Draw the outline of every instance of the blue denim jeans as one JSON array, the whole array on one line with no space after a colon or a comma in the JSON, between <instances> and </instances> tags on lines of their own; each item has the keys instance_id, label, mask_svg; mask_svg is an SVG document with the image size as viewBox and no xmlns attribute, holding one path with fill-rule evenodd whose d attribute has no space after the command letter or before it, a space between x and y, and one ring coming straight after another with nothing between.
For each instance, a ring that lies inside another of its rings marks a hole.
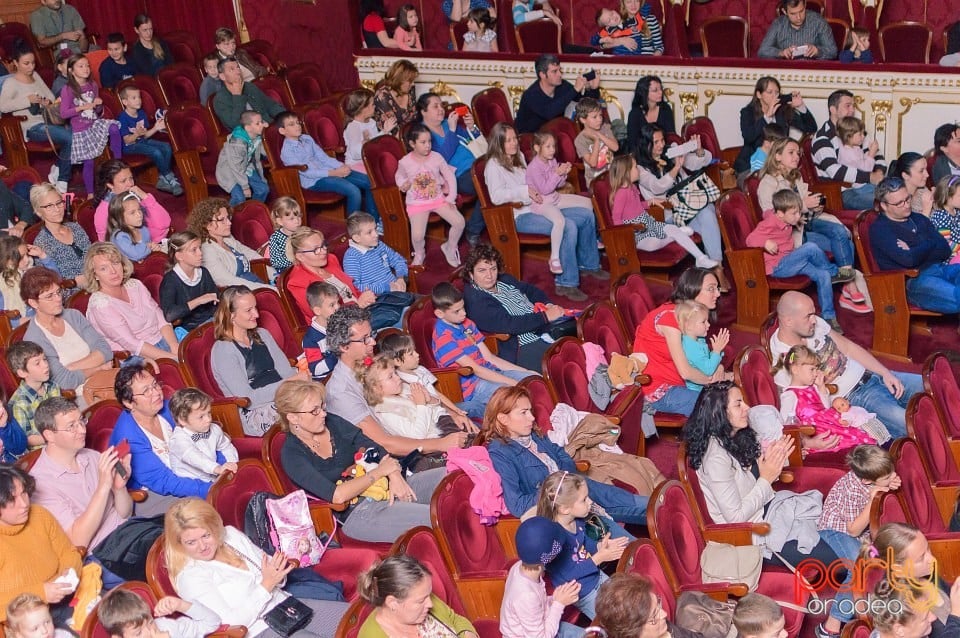
<instances>
[{"instance_id":1,"label":"blue denim jeans","mask_svg":"<svg viewBox=\"0 0 960 638\"><path fill-rule=\"evenodd\" d=\"M254 199L265 203L269 193L269 187L264 179L255 171L248 176L248 182L251 193L250 199ZM247 197L244 194L241 186L237 183L230 192L230 206L236 206L246 201Z\"/></svg>"},{"instance_id":2,"label":"blue denim jeans","mask_svg":"<svg viewBox=\"0 0 960 638\"><path fill-rule=\"evenodd\" d=\"M822 540L827 543L836 554L838 558L853 561L857 560L861 544L859 540L846 533L833 530L820 530L819 534ZM838 593L830 610L830 616L836 618L842 623L850 621L854 617L852 606L848 613L841 611L839 603L845 599L850 600L852 605L852 593L847 591ZM842 582L850 583L853 577L853 571L848 569L847 578Z\"/></svg>"},{"instance_id":3,"label":"blue denim jeans","mask_svg":"<svg viewBox=\"0 0 960 638\"><path fill-rule=\"evenodd\" d=\"M812 242L807 242L783 257L771 273L776 277L788 277L798 275L804 275L810 278L816 285L818 301L823 318L827 320L836 319L836 313L833 303L833 293L831 277L837 274L837 267L828 260L823 250L816 244Z\"/></svg>"},{"instance_id":4,"label":"blue denim jeans","mask_svg":"<svg viewBox=\"0 0 960 638\"><path fill-rule=\"evenodd\" d=\"M648 403L649 409L655 412L665 412L669 413L682 414L689 417L692 412L700 393L700 390L694 390L681 385L672 387L657 401Z\"/></svg>"},{"instance_id":5,"label":"blue denim jeans","mask_svg":"<svg viewBox=\"0 0 960 638\"><path fill-rule=\"evenodd\" d=\"M909 278L906 283L907 295L909 302L923 309L948 314L955 314L960 312L960 264L945 265L941 264L935 264L922 269L916 278Z\"/></svg>"},{"instance_id":6,"label":"blue denim jeans","mask_svg":"<svg viewBox=\"0 0 960 638\"><path fill-rule=\"evenodd\" d=\"M704 247L704 251L710 259L720 262L723 260L722 241L720 229L714 205L710 204L698 213L695 218L686 224L700 235Z\"/></svg>"},{"instance_id":7,"label":"blue denim jeans","mask_svg":"<svg viewBox=\"0 0 960 638\"><path fill-rule=\"evenodd\" d=\"M172 159L172 149L170 144L158 140L148 139L144 139L132 144L123 146L123 155L140 154L149 156L158 170L161 176L166 176L171 173Z\"/></svg>"},{"instance_id":8,"label":"blue denim jeans","mask_svg":"<svg viewBox=\"0 0 960 638\"><path fill-rule=\"evenodd\" d=\"M468 413L468 417L482 419L485 413L487 404L495 391L504 386L500 383L478 378L474 391L470 399L461 402L456 405L460 408ZM532 371L504 370L499 370L499 373L514 380L519 381L529 376L536 376L538 373Z\"/></svg>"},{"instance_id":9,"label":"blue denim jeans","mask_svg":"<svg viewBox=\"0 0 960 638\"><path fill-rule=\"evenodd\" d=\"M347 217L354 212L362 210L372 215L378 223L381 219L372 194L371 183L367 175L356 171L352 171L345 177L328 177L317 180L308 190L337 193L346 197L346 211ZM360 207L365 200L365 207Z\"/></svg>"},{"instance_id":10,"label":"blue denim jeans","mask_svg":"<svg viewBox=\"0 0 960 638\"><path fill-rule=\"evenodd\" d=\"M599 579L596 586L592 591L585 593L581 590L581 596L578 601L574 603L578 610L591 620L595 619L596 611L596 599L601 585L610 578L604 572L599 571Z\"/></svg>"},{"instance_id":11,"label":"blue denim jeans","mask_svg":"<svg viewBox=\"0 0 960 638\"><path fill-rule=\"evenodd\" d=\"M875 203L875 185L869 183L847 189L842 192L842 201L845 209L852 210L861 210L873 208Z\"/></svg>"},{"instance_id":12,"label":"blue denim jeans","mask_svg":"<svg viewBox=\"0 0 960 638\"><path fill-rule=\"evenodd\" d=\"M70 183L71 167L72 134L71 129L65 126L49 126L42 123L34 126L27 130L27 139L32 142L49 142L47 134L49 130L49 136L55 144L59 145L57 165L59 169L60 180Z\"/></svg>"},{"instance_id":13,"label":"blue denim jeans","mask_svg":"<svg viewBox=\"0 0 960 638\"><path fill-rule=\"evenodd\" d=\"M882 378L875 374L865 383L847 394L846 398L854 405L862 407L869 412L873 412L887 428L892 437L897 438L906 436L905 409L910 399L913 395L924 391L922 377L918 374L899 372L891 373L900 380L904 387L904 391L899 399L893 396L884 384Z\"/></svg>"},{"instance_id":14,"label":"blue denim jeans","mask_svg":"<svg viewBox=\"0 0 960 638\"><path fill-rule=\"evenodd\" d=\"M844 225L821 219L814 219L806 227L806 241L816 243L823 251L832 253L833 261L838 267L852 266L854 262L854 248L850 233Z\"/></svg>"},{"instance_id":15,"label":"blue denim jeans","mask_svg":"<svg viewBox=\"0 0 960 638\"><path fill-rule=\"evenodd\" d=\"M466 235L479 235L485 230L486 226L481 212L479 199L477 199L473 210L469 218L466 222L465 231ZM468 170L457 176L457 192L465 195L476 196L476 190L472 178L472 171Z\"/></svg>"},{"instance_id":16,"label":"blue denim jeans","mask_svg":"<svg viewBox=\"0 0 960 638\"><path fill-rule=\"evenodd\" d=\"M648 502L648 497L635 494L616 486L587 479L588 490L590 498L604 509L616 521L640 525L646 525L647 521L646 513Z\"/></svg>"},{"instance_id":17,"label":"blue denim jeans","mask_svg":"<svg viewBox=\"0 0 960 638\"><path fill-rule=\"evenodd\" d=\"M599 252L597 246L596 222L592 210L577 207L561 209L566 221L564 228L559 257L564 271L556 277L555 282L557 286L575 287L579 286L579 270L596 270L600 268ZM515 223L518 232L545 235L549 235L553 224L544 216L531 213L526 213L518 216Z\"/></svg>"}]
</instances>

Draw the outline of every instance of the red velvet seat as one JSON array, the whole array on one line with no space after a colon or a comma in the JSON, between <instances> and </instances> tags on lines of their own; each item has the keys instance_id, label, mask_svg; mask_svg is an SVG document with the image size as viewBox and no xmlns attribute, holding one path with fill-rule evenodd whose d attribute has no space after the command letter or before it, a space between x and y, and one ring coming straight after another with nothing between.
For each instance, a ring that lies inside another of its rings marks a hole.
<instances>
[{"instance_id":1,"label":"red velvet seat","mask_svg":"<svg viewBox=\"0 0 960 638\"><path fill-rule=\"evenodd\" d=\"M384 242L406 258L413 252L409 218L407 214L404 195L396 185L395 177L399 161L405 154L402 142L392 136L383 135L372 139L363 145L362 155L367 174L371 183L373 195L382 220L384 232L383 237ZM436 215L431 214L432 218L437 219Z\"/></svg>"},{"instance_id":2,"label":"red velvet seat","mask_svg":"<svg viewBox=\"0 0 960 638\"><path fill-rule=\"evenodd\" d=\"M428 368L436 368L438 365L433 353L432 340L434 326L437 320L430 296L423 296L413 304L409 308L403 319L403 329L412 336L417 351L420 355L420 364Z\"/></svg>"},{"instance_id":3,"label":"red velvet seat","mask_svg":"<svg viewBox=\"0 0 960 638\"><path fill-rule=\"evenodd\" d=\"M331 92L324 78L324 72L320 66L313 62L303 62L287 68L285 76L291 95L297 104L304 104L318 101L330 96Z\"/></svg>"},{"instance_id":4,"label":"red velvet seat","mask_svg":"<svg viewBox=\"0 0 960 638\"><path fill-rule=\"evenodd\" d=\"M654 301L643 275L638 272L619 279L612 285L610 299L619 312L627 334L632 341L637 329L647 313L658 306Z\"/></svg>"},{"instance_id":5,"label":"red velvet seat","mask_svg":"<svg viewBox=\"0 0 960 638\"><path fill-rule=\"evenodd\" d=\"M846 41L850 28L850 26L846 19L830 18L824 17L829 26L839 49L840 49Z\"/></svg>"},{"instance_id":6,"label":"red velvet seat","mask_svg":"<svg viewBox=\"0 0 960 638\"><path fill-rule=\"evenodd\" d=\"M922 309L909 303L906 292L906 278L916 276L916 270L880 270L873 254L870 238L870 228L879 215L876 211L863 211L857 218L853 233L860 268L864 274L874 307L884 311L873 313L874 325L871 353L910 362L908 349L910 332L915 331L921 334L931 334L925 318L942 316L938 313Z\"/></svg>"},{"instance_id":7,"label":"red velvet seat","mask_svg":"<svg viewBox=\"0 0 960 638\"><path fill-rule=\"evenodd\" d=\"M29 25L18 21L11 20L0 23L0 48L6 53L5 57L12 58L18 46L25 46L34 53L37 66L49 66L52 62L52 50L48 47L41 48Z\"/></svg>"},{"instance_id":8,"label":"red velvet seat","mask_svg":"<svg viewBox=\"0 0 960 638\"><path fill-rule=\"evenodd\" d=\"M183 63L195 67L200 67L204 55L201 49L198 38L193 31L183 30L173 30L175 31L164 32L161 37L167 44L170 50L174 60L178 63Z\"/></svg>"},{"instance_id":9,"label":"red velvet seat","mask_svg":"<svg viewBox=\"0 0 960 638\"><path fill-rule=\"evenodd\" d=\"M109 440L116 422L125 409L119 402L112 400L106 400L95 403L84 411L84 416L87 420L86 437L85 447L101 452L109 448Z\"/></svg>"},{"instance_id":10,"label":"red velvet seat","mask_svg":"<svg viewBox=\"0 0 960 638\"><path fill-rule=\"evenodd\" d=\"M283 306L291 325L295 327L298 331L305 330L308 324L307 319L300 310L287 286L287 282L291 269L287 269L278 276L277 281L277 289Z\"/></svg>"},{"instance_id":11,"label":"red velvet seat","mask_svg":"<svg viewBox=\"0 0 960 638\"><path fill-rule=\"evenodd\" d=\"M678 595L685 589L704 591L700 562L700 556L706 544L706 540L698 525L683 488L678 481L668 481L659 485L651 497L648 512L648 527L652 541L662 559L662 563L672 567L674 595ZM792 573L763 570L756 591L775 599L796 603ZM805 615L791 609L783 608L786 624L785 629L790 637L798 636ZM738 583L727 583L728 591L737 595L744 595L747 589ZM808 596L804 595L799 603L803 607ZM752 542L749 538L737 544L748 544Z\"/></svg>"},{"instance_id":12,"label":"red velvet seat","mask_svg":"<svg viewBox=\"0 0 960 638\"><path fill-rule=\"evenodd\" d=\"M733 367L735 382L741 389L747 403L752 406L761 405L770 405L780 409L780 394L778 388L770 371L771 363L766 350L760 345L752 344L747 346L738 354Z\"/></svg>"},{"instance_id":13,"label":"red velvet seat","mask_svg":"<svg viewBox=\"0 0 960 638\"><path fill-rule=\"evenodd\" d=\"M568 180L579 192L587 192L587 188L584 165L575 147L575 140L579 133L579 126L567 117L557 117L545 123L540 127L540 131L553 133L556 141L556 152L555 159L561 163L571 163L572 169L568 175Z\"/></svg>"},{"instance_id":14,"label":"red velvet seat","mask_svg":"<svg viewBox=\"0 0 960 638\"><path fill-rule=\"evenodd\" d=\"M218 132L218 128L213 116L207 108L198 104L183 104L168 109L166 117L168 130L180 179L186 192L187 209L191 210L200 201L208 197L211 186L220 191L215 174L217 162L223 141Z\"/></svg>"},{"instance_id":15,"label":"red velvet seat","mask_svg":"<svg viewBox=\"0 0 960 638\"><path fill-rule=\"evenodd\" d=\"M249 200L233 208L232 225L234 237L243 244L255 250L260 251L268 244L270 237L275 230L269 208L263 203L256 200Z\"/></svg>"},{"instance_id":16,"label":"red velvet seat","mask_svg":"<svg viewBox=\"0 0 960 638\"><path fill-rule=\"evenodd\" d=\"M498 121L513 125L514 121L513 113L504 90L496 87L490 87L474 95L471 102L475 120L483 135L487 136Z\"/></svg>"},{"instance_id":17,"label":"red velvet seat","mask_svg":"<svg viewBox=\"0 0 960 638\"><path fill-rule=\"evenodd\" d=\"M729 267L733 274L737 292L737 318L732 327L749 332L758 333L763 322L770 312L771 291L804 290L812 283L805 275L783 278L774 277L766 274L763 257L763 249L746 246L746 239L757 223L757 216L745 194L737 190L730 190L723 194L717 204L717 214Z\"/></svg>"},{"instance_id":18,"label":"red velvet seat","mask_svg":"<svg viewBox=\"0 0 960 638\"><path fill-rule=\"evenodd\" d=\"M214 377L211 365L210 355L214 341L213 324L207 323L189 332L180 343L180 351L183 357L182 361L185 380L192 386L197 387L215 399L227 399L234 402L240 408L249 406L249 399L236 397L226 397ZM241 423L221 423L225 431L233 438L244 436Z\"/></svg>"},{"instance_id":19,"label":"red velvet seat","mask_svg":"<svg viewBox=\"0 0 960 638\"><path fill-rule=\"evenodd\" d=\"M561 54L561 40L562 32L561 27L548 18L544 18L523 23L513 26L519 53L546 53Z\"/></svg>"},{"instance_id":20,"label":"red velvet seat","mask_svg":"<svg viewBox=\"0 0 960 638\"><path fill-rule=\"evenodd\" d=\"M288 110L293 109L296 103L290 93L289 88L283 78L276 75L267 75L253 81L253 84L263 92L267 97L283 106Z\"/></svg>"},{"instance_id":21,"label":"red velvet seat","mask_svg":"<svg viewBox=\"0 0 960 638\"><path fill-rule=\"evenodd\" d=\"M902 63L929 64L933 37L933 31L928 24L908 21L902 21L885 25L879 29L879 43L880 59L886 63Z\"/></svg>"},{"instance_id":22,"label":"red velvet seat","mask_svg":"<svg viewBox=\"0 0 960 638\"><path fill-rule=\"evenodd\" d=\"M662 35L665 48L664 55L684 59L688 59L692 57L690 52L687 29L688 20L687 11L689 7L679 4L668 2L662 17L658 16L662 27ZM649 3L652 7L656 8L658 3Z\"/></svg>"},{"instance_id":23,"label":"red velvet seat","mask_svg":"<svg viewBox=\"0 0 960 638\"><path fill-rule=\"evenodd\" d=\"M254 39L239 45L239 47L248 53L257 62L266 68L271 73L277 73L284 69L285 65L279 57L274 46L270 41L263 39Z\"/></svg>"},{"instance_id":24,"label":"red velvet seat","mask_svg":"<svg viewBox=\"0 0 960 638\"><path fill-rule=\"evenodd\" d=\"M257 309L259 316L258 322L260 327L268 330L286 356L294 361L303 351L301 341L296 336L293 328L289 323L278 294L275 290L268 288L258 288L254 292L257 304Z\"/></svg>"},{"instance_id":25,"label":"red velvet seat","mask_svg":"<svg viewBox=\"0 0 960 638\"><path fill-rule=\"evenodd\" d=\"M960 470L951 450L945 430L933 399L926 393L914 395L909 402L906 412L907 435L916 441L925 473L934 490L935 495L939 495L945 490L949 493L955 493L960 483Z\"/></svg>"},{"instance_id":26,"label":"red velvet seat","mask_svg":"<svg viewBox=\"0 0 960 638\"><path fill-rule=\"evenodd\" d=\"M942 423L955 456L960 455L960 401L960 356L951 351L941 351L931 355L924 364L923 375L925 390L932 398L939 414Z\"/></svg>"},{"instance_id":27,"label":"red velvet seat","mask_svg":"<svg viewBox=\"0 0 960 638\"><path fill-rule=\"evenodd\" d=\"M342 160L345 149L343 134L345 125L339 97L332 97L303 107L303 126L304 132L310 135L329 155L337 157Z\"/></svg>"},{"instance_id":28,"label":"red velvet seat","mask_svg":"<svg viewBox=\"0 0 960 638\"><path fill-rule=\"evenodd\" d=\"M157 80L169 105L177 105L189 103L199 103L199 91L202 81L202 77L196 66L192 64L178 62L161 68L157 76Z\"/></svg>"},{"instance_id":29,"label":"red velvet seat","mask_svg":"<svg viewBox=\"0 0 960 638\"><path fill-rule=\"evenodd\" d=\"M709 167L707 173L719 186L721 183L719 169L731 168L740 151L741 147L730 147L725 149L721 148L714 124L710 118L705 116L697 116L685 123L681 130L683 138L688 139L696 134L700 135L701 143L704 149L708 150L715 159L720 160L720 164Z\"/></svg>"},{"instance_id":30,"label":"red velvet seat","mask_svg":"<svg viewBox=\"0 0 960 638\"><path fill-rule=\"evenodd\" d=\"M715 16L704 21L700 27L700 39L704 57L743 58L749 57L748 48L749 27L747 22L744 18L737 16Z\"/></svg>"},{"instance_id":31,"label":"red velvet seat","mask_svg":"<svg viewBox=\"0 0 960 638\"><path fill-rule=\"evenodd\" d=\"M820 177L813 159L812 144L812 138L809 134L800 139L801 148L799 170L804 181L812 192L821 193L826 199L826 210L835 215L847 228L852 229L859 211L845 209L842 198L842 182L826 180Z\"/></svg>"},{"instance_id":32,"label":"red velvet seat","mask_svg":"<svg viewBox=\"0 0 960 638\"><path fill-rule=\"evenodd\" d=\"M141 90L142 108L151 120L154 120L155 114L158 109L167 109L169 104L157 79L152 76L146 75L136 75L131 78L123 80L117 84L116 90L117 96L123 88L130 86Z\"/></svg>"},{"instance_id":33,"label":"red velvet seat","mask_svg":"<svg viewBox=\"0 0 960 638\"><path fill-rule=\"evenodd\" d=\"M139 280L147 289L150 293L152 298L159 304L159 289L164 276L170 266L167 254L163 252L153 251L144 259L138 262L134 262L134 266L133 277Z\"/></svg>"},{"instance_id":34,"label":"red velvet seat","mask_svg":"<svg viewBox=\"0 0 960 638\"><path fill-rule=\"evenodd\" d=\"M49 141L35 142L25 141L20 123L26 118L22 116L8 115L1 115L0 120L0 145L2 145L4 165L11 169L30 168L32 155L52 156L54 152L53 147ZM0 27L6 26L0 23Z\"/></svg>"}]
</instances>

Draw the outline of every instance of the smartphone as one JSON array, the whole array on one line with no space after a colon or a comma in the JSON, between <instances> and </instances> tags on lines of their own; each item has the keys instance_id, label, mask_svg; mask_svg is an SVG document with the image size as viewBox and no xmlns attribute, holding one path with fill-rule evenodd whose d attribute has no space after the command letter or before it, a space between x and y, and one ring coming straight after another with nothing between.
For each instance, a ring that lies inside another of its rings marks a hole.
<instances>
[{"instance_id":1,"label":"smartphone","mask_svg":"<svg viewBox=\"0 0 960 638\"><path fill-rule=\"evenodd\" d=\"M594 80L597 76L595 69L591 69L591 70L584 74L583 73L583 78L587 81L589 82Z\"/></svg>"},{"instance_id":2,"label":"smartphone","mask_svg":"<svg viewBox=\"0 0 960 638\"><path fill-rule=\"evenodd\" d=\"M127 478L127 473L125 468L123 465L121 460L130 453L130 446L127 439L122 439L115 447L116 452L119 459L115 466L114 466L121 478Z\"/></svg>"},{"instance_id":3,"label":"smartphone","mask_svg":"<svg viewBox=\"0 0 960 638\"><path fill-rule=\"evenodd\" d=\"M454 110L461 119L467 116L470 112L470 108L465 105L459 105Z\"/></svg>"},{"instance_id":4,"label":"smartphone","mask_svg":"<svg viewBox=\"0 0 960 638\"><path fill-rule=\"evenodd\" d=\"M787 94L782 94L779 99L781 105L786 106L792 102L793 98L792 92Z\"/></svg>"}]
</instances>

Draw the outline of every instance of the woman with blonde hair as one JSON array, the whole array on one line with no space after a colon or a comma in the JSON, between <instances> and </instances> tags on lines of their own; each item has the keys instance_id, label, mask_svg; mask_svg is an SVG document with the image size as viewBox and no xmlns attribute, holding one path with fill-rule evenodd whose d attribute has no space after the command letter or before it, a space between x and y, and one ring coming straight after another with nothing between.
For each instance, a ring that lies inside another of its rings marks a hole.
<instances>
[{"instance_id":1,"label":"woman with blonde hair","mask_svg":"<svg viewBox=\"0 0 960 638\"><path fill-rule=\"evenodd\" d=\"M223 290L213 318L215 341L210 354L214 378L226 396L248 397L252 406L242 411L243 431L250 436L260 436L275 423L277 415L273 402L273 396L284 379L292 378L309 379L309 373L298 370L292 366L268 330L259 327L256 297L247 286L230 286Z\"/></svg>"},{"instance_id":2,"label":"woman with blonde hair","mask_svg":"<svg viewBox=\"0 0 960 638\"><path fill-rule=\"evenodd\" d=\"M370 542L392 542L400 535L418 525L431 526L430 501L433 491L445 474L445 468L436 468L416 473L405 481L399 462L358 428L339 416L326 413L325 387L317 383L301 380L287 380L279 387L274 400L281 428L288 433L280 454L280 465L294 483L313 495L335 504L353 504L340 515L344 533L349 537ZM355 462L354 454L361 449L377 453L380 459L377 466L363 474L350 474Z\"/></svg>"},{"instance_id":3,"label":"woman with blonde hair","mask_svg":"<svg viewBox=\"0 0 960 638\"><path fill-rule=\"evenodd\" d=\"M97 242L91 246L86 255L83 272L87 282L87 290L91 293L86 315L93 327L104 336L112 349L116 351L124 350L138 356L153 360L165 357L178 358L179 345L172 326L165 318L163 312L140 281L132 277L133 265L114 244L107 242Z\"/></svg>"},{"instance_id":4,"label":"woman with blonde hair","mask_svg":"<svg viewBox=\"0 0 960 638\"><path fill-rule=\"evenodd\" d=\"M80 288L87 284L83 272L84 255L92 242L79 224L67 220L66 211L66 203L63 196L55 185L48 183L41 183L33 186L30 191L30 203L33 210L43 223L43 227L37 235L34 244L46 252L57 264L59 274L66 279L74 279Z\"/></svg>"},{"instance_id":5,"label":"woman with blonde hair","mask_svg":"<svg viewBox=\"0 0 960 638\"><path fill-rule=\"evenodd\" d=\"M415 121L417 117L415 82L419 74L417 67L410 60L402 59L393 63L375 90L374 99L375 112L374 117L380 130L384 130L389 115L394 115L399 128Z\"/></svg>"},{"instance_id":6,"label":"woman with blonde hair","mask_svg":"<svg viewBox=\"0 0 960 638\"><path fill-rule=\"evenodd\" d=\"M250 637L274 638L282 635L270 628L265 619L269 611L286 601L290 596L282 587L294 565L281 551L269 557L240 531L231 526L224 526L222 519L212 505L196 497L179 500L165 513L164 550L167 570L178 596L188 602L201 604L218 614L223 623L246 626ZM332 637L348 605L344 602L301 599L314 613L308 625L292 635L299 637Z\"/></svg>"}]
</instances>

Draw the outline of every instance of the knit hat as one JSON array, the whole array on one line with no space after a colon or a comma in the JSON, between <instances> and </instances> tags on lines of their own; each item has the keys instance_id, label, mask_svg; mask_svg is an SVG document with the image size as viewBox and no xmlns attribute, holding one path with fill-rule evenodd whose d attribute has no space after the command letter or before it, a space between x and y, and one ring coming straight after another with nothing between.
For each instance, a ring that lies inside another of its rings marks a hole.
<instances>
[{"instance_id":1,"label":"knit hat","mask_svg":"<svg viewBox=\"0 0 960 638\"><path fill-rule=\"evenodd\" d=\"M552 562L562 550L565 538L565 532L559 524L544 517L535 516L521 523L517 531L515 539L519 558L523 563L533 565L539 564L546 565Z\"/></svg>"}]
</instances>

